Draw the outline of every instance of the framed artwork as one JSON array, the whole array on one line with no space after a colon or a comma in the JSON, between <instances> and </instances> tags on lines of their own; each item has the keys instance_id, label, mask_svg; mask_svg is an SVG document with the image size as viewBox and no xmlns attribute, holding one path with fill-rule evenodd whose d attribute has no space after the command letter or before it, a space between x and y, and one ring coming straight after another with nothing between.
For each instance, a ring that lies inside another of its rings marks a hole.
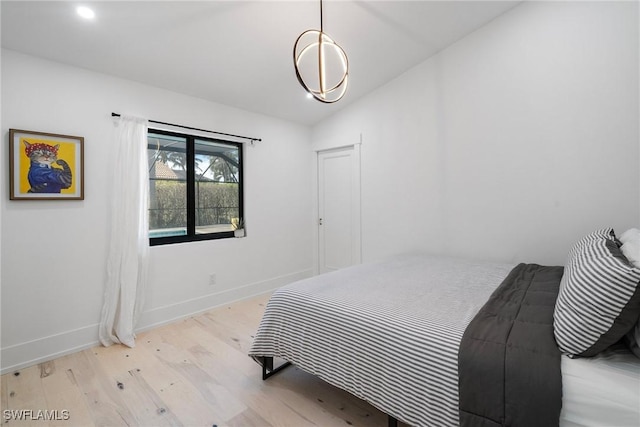
<instances>
[{"instance_id":1,"label":"framed artwork","mask_svg":"<svg viewBox=\"0 0 640 427\"><path fill-rule=\"evenodd\" d=\"M84 138L80 137L22 130L10 129L9 135L10 143L9 149L10 193L10 200L84 200L84 163L83 152Z\"/></svg>"}]
</instances>

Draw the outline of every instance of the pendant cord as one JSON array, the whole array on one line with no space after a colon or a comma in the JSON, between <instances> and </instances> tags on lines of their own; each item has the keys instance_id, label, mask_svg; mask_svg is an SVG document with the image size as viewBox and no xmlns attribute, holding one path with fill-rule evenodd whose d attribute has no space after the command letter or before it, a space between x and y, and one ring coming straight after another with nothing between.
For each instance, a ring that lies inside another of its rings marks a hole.
<instances>
[{"instance_id":1,"label":"pendant cord","mask_svg":"<svg viewBox=\"0 0 640 427\"><path fill-rule=\"evenodd\" d=\"M320 0L320 31L322 34L323 30L323 4L322 0Z\"/></svg>"}]
</instances>

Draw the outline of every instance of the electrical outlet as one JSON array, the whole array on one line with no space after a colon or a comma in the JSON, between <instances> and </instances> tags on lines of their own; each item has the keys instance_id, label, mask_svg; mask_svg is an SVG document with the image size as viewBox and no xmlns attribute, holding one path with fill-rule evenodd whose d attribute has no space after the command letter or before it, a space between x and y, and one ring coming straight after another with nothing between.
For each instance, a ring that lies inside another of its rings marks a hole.
<instances>
[{"instance_id":1,"label":"electrical outlet","mask_svg":"<svg viewBox=\"0 0 640 427\"><path fill-rule=\"evenodd\" d=\"M216 284L216 275L215 273L211 273L209 277L209 285L211 286Z\"/></svg>"}]
</instances>

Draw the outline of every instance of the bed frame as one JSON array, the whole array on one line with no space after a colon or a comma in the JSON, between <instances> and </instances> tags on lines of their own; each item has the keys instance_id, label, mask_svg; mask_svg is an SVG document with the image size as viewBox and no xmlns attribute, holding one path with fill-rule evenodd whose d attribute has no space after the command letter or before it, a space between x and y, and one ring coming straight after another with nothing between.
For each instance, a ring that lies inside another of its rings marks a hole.
<instances>
[{"instance_id":1,"label":"bed frame","mask_svg":"<svg viewBox=\"0 0 640 427\"><path fill-rule=\"evenodd\" d=\"M274 357L261 357L262 363L262 381L266 380L272 376L292 365L291 362L286 362L277 367L274 368ZM388 427L398 427L398 420L390 415L387 415L388 423Z\"/></svg>"}]
</instances>

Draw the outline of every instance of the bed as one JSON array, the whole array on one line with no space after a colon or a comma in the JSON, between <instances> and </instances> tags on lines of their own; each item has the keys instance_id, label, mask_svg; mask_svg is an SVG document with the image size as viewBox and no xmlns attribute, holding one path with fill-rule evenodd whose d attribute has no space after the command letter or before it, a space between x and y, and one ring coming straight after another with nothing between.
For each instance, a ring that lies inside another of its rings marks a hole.
<instances>
[{"instance_id":1,"label":"bed","mask_svg":"<svg viewBox=\"0 0 640 427\"><path fill-rule=\"evenodd\" d=\"M635 356L624 345L618 344L591 358L570 358L562 355L563 404L560 422L563 427L598 426L632 427L640 425L640 360Z\"/></svg>"},{"instance_id":2,"label":"bed","mask_svg":"<svg viewBox=\"0 0 640 427\"><path fill-rule=\"evenodd\" d=\"M395 420L414 426L501 425L592 425L602 426L597 417L615 408L618 420L635 426L640 419L640 360L622 347L614 355L603 353L592 359L569 358L558 348L553 333L555 301L562 286L563 268L523 264L490 263L421 254L406 254L380 262L364 264L300 281L277 290L270 299L249 353L263 368L264 378L273 373L273 358L282 359L372 404ZM608 369L613 369L626 381L625 402L614 405L607 401L607 393L589 393L601 385ZM587 408L599 407L599 415L589 416ZM546 349L528 344L540 338ZM515 277L516 285L504 285ZM522 300L515 307L513 299ZM640 317L640 296L637 309Z\"/></svg>"}]
</instances>

